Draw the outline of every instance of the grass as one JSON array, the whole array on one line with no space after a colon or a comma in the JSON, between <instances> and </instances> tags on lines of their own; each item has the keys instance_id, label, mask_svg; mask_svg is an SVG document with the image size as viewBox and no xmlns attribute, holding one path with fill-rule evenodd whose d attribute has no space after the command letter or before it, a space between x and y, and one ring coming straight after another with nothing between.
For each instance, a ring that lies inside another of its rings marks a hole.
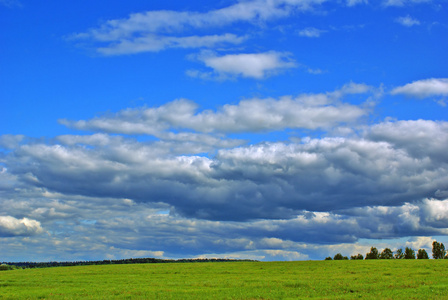
<instances>
[{"instance_id":1,"label":"grass","mask_svg":"<svg viewBox=\"0 0 448 300\"><path fill-rule=\"evenodd\" d=\"M446 274L448 260L372 260L370 261L315 261L293 262L237 262L215 263L181 263L85 266L16 270L0 272L0 299L214 299L295 299L299 298L346 299L362 298L369 299L446 299L448 295L448 278Z\"/></svg>"}]
</instances>

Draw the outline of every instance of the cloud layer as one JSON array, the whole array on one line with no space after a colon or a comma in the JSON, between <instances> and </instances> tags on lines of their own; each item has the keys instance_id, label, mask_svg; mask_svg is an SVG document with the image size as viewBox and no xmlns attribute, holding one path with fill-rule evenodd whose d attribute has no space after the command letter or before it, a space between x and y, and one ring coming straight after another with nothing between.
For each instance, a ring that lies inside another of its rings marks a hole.
<instances>
[{"instance_id":1,"label":"cloud layer","mask_svg":"<svg viewBox=\"0 0 448 300\"><path fill-rule=\"evenodd\" d=\"M0 216L0 235L4 238L33 236L33 239L44 239L43 233L47 233L49 242L76 252L78 256L91 256L94 249L113 254L111 258L135 254L161 257L223 255L231 257L249 256L256 259L298 259L314 257L318 251L332 251L332 246L358 242L367 239L417 237L447 234L448 184L448 123L443 121L421 120L388 121L367 125L359 118L368 116L379 89L362 84L350 83L337 90L320 94L306 94L276 99L249 99L211 111L198 111L198 107L193 101L179 100L158 107L126 110L83 121L60 121L69 127L96 132L84 135L63 135L50 140L31 139L23 136L4 135L0 140L3 148L0 199L10 215ZM332 136L296 137L292 131L289 140L257 143L232 138L231 134L282 131L286 129L332 131L331 127L340 127ZM414 93L428 95L443 93L444 78L418 81L392 90L392 95L410 90ZM134 135L153 135L155 140L139 141ZM357 105L342 101L347 97L361 97ZM96 243L83 235L88 231L90 236L102 237ZM64 241L69 235L77 244ZM351 122L351 130L342 129ZM20 243L24 248L29 241L24 240Z\"/></svg>"},{"instance_id":2,"label":"cloud layer","mask_svg":"<svg viewBox=\"0 0 448 300\"><path fill-rule=\"evenodd\" d=\"M420 120L378 124L363 132L361 136L313 139L304 139L298 143L264 143L219 150L214 157L176 155L164 147L164 142L142 143L136 141L104 135L60 137L58 144L51 145L39 143L26 144L15 149L14 156L8 157L8 170L23 181L36 187L44 187L55 192L89 197L128 198L138 202L156 203L161 202L170 206L172 211L184 216L212 220L286 219L292 218L303 211L332 211L356 207L379 206L398 206L419 201L426 198L443 199L448 191L447 154L445 150L448 143L448 123Z\"/></svg>"}]
</instances>

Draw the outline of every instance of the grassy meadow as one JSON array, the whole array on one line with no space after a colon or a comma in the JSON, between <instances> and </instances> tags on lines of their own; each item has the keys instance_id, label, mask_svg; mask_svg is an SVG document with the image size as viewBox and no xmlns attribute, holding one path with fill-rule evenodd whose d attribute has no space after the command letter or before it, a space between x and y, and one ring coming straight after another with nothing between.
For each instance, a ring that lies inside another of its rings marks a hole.
<instances>
[{"instance_id":1,"label":"grassy meadow","mask_svg":"<svg viewBox=\"0 0 448 300\"><path fill-rule=\"evenodd\" d=\"M344 299L361 298L376 299L448 299L448 260L380 260L354 261L311 261L289 262L232 262L210 263L175 263L60 267L36 269L20 269L0 272L0 299L268 299L327 298Z\"/></svg>"}]
</instances>

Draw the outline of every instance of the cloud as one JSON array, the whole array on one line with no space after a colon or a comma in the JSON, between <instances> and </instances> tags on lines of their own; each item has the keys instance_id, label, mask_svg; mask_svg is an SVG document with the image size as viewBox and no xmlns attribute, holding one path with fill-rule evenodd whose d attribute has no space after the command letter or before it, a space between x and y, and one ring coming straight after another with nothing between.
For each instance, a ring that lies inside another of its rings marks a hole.
<instances>
[{"instance_id":1,"label":"cloud","mask_svg":"<svg viewBox=\"0 0 448 300\"><path fill-rule=\"evenodd\" d=\"M368 133L368 139L376 141L384 141L392 145L397 149L402 149L409 153L414 157L423 158L427 156L435 158L439 161L444 161L448 159L448 154L445 150L443 145L448 144L448 136L443 132L448 131L448 126L446 122L438 122L423 120L419 120L413 121L407 121L387 122L374 125ZM415 143L416 138L419 142Z\"/></svg>"},{"instance_id":2,"label":"cloud","mask_svg":"<svg viewBox=\"0 0 448 300\"><path fill-rule=\"evenodd\" d=\"M309 138L296 143L284 142L255 144L220 150L210 157L184 155L172 152L159 143L149 143L103 133L80 136L64 135L51 141L31 140L20 144L2 160L6 167L1 174L15 188L2 190L0 201L10 215L20 215L22 219L3 217L2 237L24 236L48 230L49 235L33 235L33 239L1 240L8 252L4 257L20 259L20 255L31 260L76 260L151 256L173 258L206 256L211 257L253 258L266 260L291 259L317 259L343 251L348 255L367 252L371 245L390 247L397 241L389 240L375 244L374 239L398 239L404 237L416 237L411 246L426 245L429 236L447 235L448 183L446 147L448 143L447 123L419 120L380 123L366 129L357 136ZM361 93L363 86L352 84L340 90Z\"/></svg>"},{"instance_id":3,"label":"cloud","mask_svg":"<svg viewBox=\"0 0 448 300\"><path fill-rule=\"evenodd\" d=\"M381 206L399 206L405 203L415 203L425 198L443 199L448 191L447 155L445 150L448 144L448 125L444 122L422 121L403 121L378 124L363 132L361 136L305 139L295 143L289 142L264 143L228 148L215 149L215 154L210 157L183 154L164 147L163 142L145 143L121 137L110 137L108 142L82 144L71 142L64 144L53 144L37 143L21 145L7 156L6 169L23 183L67 195L77 195L88 197L131 199L138 203L163 203L169 206L172 213L187 217L210 220L291 219L304 210L325 212L356 207ZM96 136L94 140L108 140L103 136ZM65 137L60 141L68 141L70 137ZM251 121L246 126L255 126Z\"/></svg>"},{"instance_id":4,"label":"cloud","mask_svg":"<svg viewBox=\"0 0 448 300\"><path fill-rule=\"evenodd\" d=\"M347 6L351 7L354 6L358 5L359 4L368 4L368 0L347 0Z\"/></svg>"},{"instance_id":5,"label":"cloud","mask_svg":"<svg viewBox=\"0 0 448 300\"><path fill-rule=\"evenodd\" d=\"M429 78L431 79L420 80L395 88L391 92L392 95L402 94L408 96L408 97L423 98L439 96L448 96L448 78Z\"/></svg>"},{"instance_id":6,"label":"cloud","mask_svg":"<svg viewBox=\"0 0 448 300\"><path fill-rule=\"evenodd\" d=\"M307 68L307 72L310 74L311 74L317 75L322 74L327 72L320 69L317 69Z\"/></svg>"},{"instance_id":7,"label":"cloud","mask_svg":"<svg viewBox=\"0 0 448 300\"><path fill-rule=\"evenodd\" d=\"M12 149L16 147L24 138L25 140L25 136L21 135L13 135L7 134L5 135L1 135L0 138L0 148Z\"/></svg>"},{"instance_id":8,"label":"cloud","mask_svg":"<svg viewBox=\"0 0 448 300\"><path fill-rule=\"evenodd\" d=\"M431 0L384 0L383 3L384 6L397 6L399 7L407 5L425 3L430 3L433 1Z\"/></svg>"},{"instance_id":9,"label":"cloud","mask_svg":"<svg viewBox=\"0 0 448 300\"><path fill-rule=\"evenodd\" d=\"M165 37L153 35L147 35L149 36L135 38L131 40L122 40L106 47L99 47L97 51L105 55L114 55L131 54L145 52L157 52L169 48L211 48L226 44L240 44L248 37L240 37L233 34L225 34L223 35L195 36L179 37Z\"/></svg>"},{"instance_id":10,"label":"cloud","mask_svg":"<svg viewBox=\"0 0 448 300\"><path fill-rule=\"evenodd\" d=\"M204 63L207 67L211 68L218 78L235 77L241 76L247 78L263 79L269 76L277 73L283 70L296 67L295 62L290 59L287 53L273 52L260 53L230 54L221 56L205 53L199 56L198 59Z\"/></svg>"},{"instance_id":11,"label":"cloud","mask_svg":"<svg viewBox=\"0 0 448 300\"><path fill-rule=\"evenodd\" d=\"M112 133L137 134L147 134L165 139L164 132L173 130L186 129L204 133L230 133L253 132L267 132L295 128L318 129L329 128L338 124L355 122L359 119L369 114L369 106L358 106L340 101L348 95L360 95L363 99L367 98L364 94L371 94L375 89L364 84L350 83L335 91L322 94L303 94L296 97L287 96L276 99L269 98L265 99L251 99L243 100L235 105L224 105L215 111L205 110L198 112L198 105L191 101L183 99L177 100L155 108L143 108L123 110L115 114L99 117L89 120L74 121L60 120L60 123L70 127L82 130L100 131ZM176 133L169 136L180 137Z\"/></svg>"},{"instance_id":12,"label":"cloud","mask_svg":"<svg viewBox=\"0 0 448 300\"><path fill-rule=\"evenodd\" d=\"M443 209L446 209L447 200L427 200L413 204L406 203L401 206L380 206L352 208L335 212L323 212L301 211L295 216L289 219L262 219L250 221L234 222L186 218L173 213L167 214L158 213L162 208L146 203L136 203L115 198L86 198L46 192L39 197L36 191L32 199L20 199L24 191L17 193L20 201L3 202L9 210L32 215L44 223L46 228L51 228L51 235L34 236L33 241L23 240L17 241L11 247L20 247L18 252L26 257L36 255L27 249L31 249L50 260L59 250L68 253L69 258L96 257L121 258L138 255L176 258L205 256L212 257L255 258L272 260L293 258L298 259L319 258L336 253L334 249L345 249L344 243L350 243L351 250L355 252L353 243L360 239L391 238L429 234L445 234ZM71 233L67 237L67 229Z\"/></svg>"},{"instance_id":13,"label":"cloud","mask_svg":"<svg viewBox=\"0 0 448 300\"><path fill-rule=\"evenodd\" d=\"M191 30L215 28L231 25L236 22L246 22L250 23L263 22L273 19L289 16L294 11L304 11L312 9L316 5L322 4L323 0L279 0L273 1L259 0L240 1L235 4L222 8L202 13L198 12L185 11L181 12L164 10L130 14L128 18L111 20L105 22L98 28L91 29L86 32L73 35L72 39L79 40L88 39L103 45L97 47L98 52L108 55L116 55L152 51L159 51L169 48L208 48L227 43L232 44L239 44L247 37L241 37L231 34L204 36L190 35Z\"/></svg>"},{"instance_id":14,"label":"cloud","mask_svg":"<svg viewBox=\"0 0 448 300\"><path fill-rule=\"evenodd\" d=\"M424 120L387 122L358 126L359 119L370 115L370 101L382 91L371 86L351 82L333 91L324 93L261 99L247 99L212 110L200 109L197 103L182 99L156 107L128 109L87 120L60 122L74 128L93 131L89 134L57 136L49 140L7 135L0 137L3 145L0 161L0 206L7 208L0 220L0 235L7 251L7 260L33 259L48 260L118 259L133 256L154 256L164 258L199 257L223 257L275 260L318 259L345 250L344 255L367 253L370 246L385 247L403 247L402 237L414 237L406 245L424 247L433 236L447 235L448 187L448 122ZM258 132L281 131L294 128L283 141L254 143L249 140L233 139L233 133L244 133L247 137ZM322 130L334 133L303 137L303 130ZM349 134L339 134L349 123L353 126ZM142 141L137 135L155 135L154 139ZM347 98L362 104L343 102Z\"/></svg>"},{"instance_id":15,"label":"cloud","mask_svg":"<svg viewBox=\"0 0 448 300\"><path fill-rule=\"evenodd\" d=\"M31 236L37 234L44 232L39 221L33 220L27 218L17 219L11 216L0 216L0 237L24 236Z\"/></svg>"},{"instance_id":16,"label":"cloud","mask_svg":"<svg viewBox=\"0 0 448 300\"><path fill-rule=\"evenodd\" d=\"M400 17L394 20L398 23L402 25L407 27L411 27L415 25L420 25L420 21L411 17L409 15L405 17Z\"/></svg>"},{"instance_id":17,"label":"cloud","mask_svg":"<svg viewBox=\"0 0 448 300\"><path fill-rule=\"evenodd\" d=\"M310 27L304 29L299 31L299 35L304 37L308 37L313 38L320 37L321 34L327 31L323 30L320 30L316 28Z\"/></svg>"}]
</instances>

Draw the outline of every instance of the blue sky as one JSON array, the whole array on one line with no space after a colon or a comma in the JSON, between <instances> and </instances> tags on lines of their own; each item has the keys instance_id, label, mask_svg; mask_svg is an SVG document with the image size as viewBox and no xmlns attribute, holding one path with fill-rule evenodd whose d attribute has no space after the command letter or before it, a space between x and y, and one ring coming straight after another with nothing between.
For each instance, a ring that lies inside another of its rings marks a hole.
<instances>
[{"instance_id":1,"label":"blue sky","mask_svg":"<svg viewBox=\"0 0 448 300\"><path fill-rule=\"evenodd\" d=\"M447 1L428 0L340 1L311 0L173 1L79 1L73 2L47 1L43 4L24 0L0 0L0 99L1 103L0 136L0 222L1 260L67 260L142 257L181 258L186 257L221 257L272 260L320 259L338 252L348 255L368 252L370 246L397 248L408 246L430 250L433 239L448 243L448 111L448 59Z\"/></svg>"}]
</instances>

